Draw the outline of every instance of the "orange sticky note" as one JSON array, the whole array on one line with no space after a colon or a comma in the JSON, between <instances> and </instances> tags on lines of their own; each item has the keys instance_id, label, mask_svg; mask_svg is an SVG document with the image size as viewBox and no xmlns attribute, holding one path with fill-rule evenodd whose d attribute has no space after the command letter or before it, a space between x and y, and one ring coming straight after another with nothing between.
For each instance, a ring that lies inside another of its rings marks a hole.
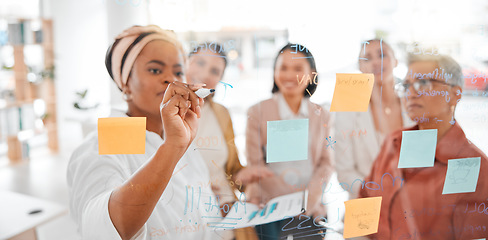
<instances>
[{"instance_id":1,"label":"orange sticky note","mask_svg":"<svg viewBox=\"0 0 488 240\"><path fill-rule=\"evenodd\" d=\"M98 118L98 135L99 153L100 155L107 154L145 154L145 141L146 121L146 117L115 117L111 118Z\"/></svg>"},{"instance_id":2,"label":"orange sticky note","mask_svg":"<svg viewBox=\"0 0 488 240\"><path fill-rule=\"evenodd\" d=\"M351 200L344 202L345 206L344 233L343 234L344 238L351 238L356 237L363 236L375 233L378 231L379 220L380 214L382 197L372 197L370 198L363 198Z\"/></svg>"},{"instance_id":3,"label":"orange sticky note","mask_svg":"<svg viewBox=\"0 0 488 240\"><path fill-rule=\"evenodd\" d=\"M374 74L346 74L336 73L336 81L335 88L331 105L330 112L366 112L368 108L369 103L371 96L374 83Z\"/></svg>"}]
</instances>

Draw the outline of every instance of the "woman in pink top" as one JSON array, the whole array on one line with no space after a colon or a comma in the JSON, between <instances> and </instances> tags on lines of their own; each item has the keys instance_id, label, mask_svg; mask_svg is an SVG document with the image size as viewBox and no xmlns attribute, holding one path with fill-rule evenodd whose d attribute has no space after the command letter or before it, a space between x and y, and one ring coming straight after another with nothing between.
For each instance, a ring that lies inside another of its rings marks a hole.
<instances>
[{"instance_id":1,"label":"woman in pink top","mask_svg":"<svg viewBox=\"0 0 488 240\"><path fill-rule=\"evenodd\" d=\"M290 193L308 189L309 193L306 215L311 216L310 220L302 224L306 229L295 231L284 231L283 226L288 223L291 219L259 226L255 227L261 239L275 239L280 236L295 235L294 237L317 234L308 238L323 239L318 233L325 230L313 224L314 217L325 216L325 206L321 204L322 185L328 182L329 178L333 171L333 163L329 155L326 139L329 135L329 113L318 105L310 102L309 98L315 91L318 81L317 72L313 56L309 50L300 44L288 44L279 51L275 61L274 67L273 98L263 101L251 107L248 112L248 118L246 132L246 153L249 166L259 166L269 168L275 176L264 178L248 186L247 199L255 203L265 203L272 198ZM267 121L301 119L309 118L309 131L308 160L301 161L266 163ZM305 218L303 217L292 222L301 223ZM287 225L286 229L290 229L290 225Z\"/></svg>"}]
</instances>

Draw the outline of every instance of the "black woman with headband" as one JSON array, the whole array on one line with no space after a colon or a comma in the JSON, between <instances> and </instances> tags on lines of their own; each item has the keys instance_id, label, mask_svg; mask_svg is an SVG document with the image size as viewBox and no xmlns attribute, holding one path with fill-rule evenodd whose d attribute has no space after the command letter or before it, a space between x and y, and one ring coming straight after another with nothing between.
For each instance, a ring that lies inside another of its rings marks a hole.
<instances>
[{"instance_id":1,"label":"black woman with headband","mask_svg":"<svg viewBox=\"0 0 488 240\"><path fill-rule=\"evenodd\" d=\"M199 182L209 182L208 170L199 154L189 149L195 136L203 102L194 92L203 86L199 85L188 85L184 83L184 72L185 55L173 32L160 29L156 26L135 26L128 29L118 36L107 52L106 63L108 72L121 91L128 106L127 112L114 112L111 117L146 117L145 154L98 155L98 141L96 133L89 136L73 154L68 165L68 182L70 189L70 209L84 239L217 239L219 235L207 227L205 215L221 216L218 208L208 210L202 199L216 199L210 186L197 186Z\"/></svg>"}]
</instances>

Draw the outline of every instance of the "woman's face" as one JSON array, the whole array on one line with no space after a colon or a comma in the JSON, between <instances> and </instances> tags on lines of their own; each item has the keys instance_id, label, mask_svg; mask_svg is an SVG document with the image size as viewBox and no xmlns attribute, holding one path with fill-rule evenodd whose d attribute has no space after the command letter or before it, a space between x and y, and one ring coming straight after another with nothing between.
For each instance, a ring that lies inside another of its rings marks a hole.
<instances>
[{"instance_id":1,"label":"woman's face","mask_svg":"<svg viewBox=\"0 0 488 240\"><path fill-rule=\"evenodd\" d=\"M222 79L225 68L225 62L220 54L209 51L199 52L193 55L189 59L189 65L187 73L187 81L190 83L205 83L207 88L215 89L220 80Z\"/></svg>"},{"instance_id":2,"label":"woman's face","mask_svg":"<svg viewBox=\"0 0 488 240\"><path fill-rule=\"evenodd\" d=\"M375 83L382 84L381 79L382 81L381 74L383 72L383 79L385 81L391 81L391 84L394 84L393 69L397 66L398 62L396 58L394 57L392 49L388 46L384 44L380 45L380 41L372 41L362 46L359 57L364 59L360 59L359 62L360 71L363 73L373 73L375 78ZM381 66L382 58L383 60L383 71ZM382 57L382 49L383 50L383 59Z\"/></svg>"},{"instance_id":3,"label":"woman's face","mask_svg":"<svg viewBox=\"0 0 488 240\"><path fill-rule=\"evenodd\" d=\"M304 54L299 52L297 53L292 53L291 50L285 50L277 59L276 65L274 71L274 76L275 82L281 93L285 96L295 96L302 95L302 96L310 81L314 76L310 65L306 59Z\"/></svg>"},{"instance_id":4,"label":"woman's face","mask_svg":"<svg viewBox=\"0 0 488 240\"><path fill-rule=\"evenodd\" d=\"M440 82L431 82L433 90L417 91L411 86L409 87L405 97L402 97L402 101L409 116L414 121L428 118L430 123L438 121L434 119L450 119L452 116L452 106L455 106L460 96L456 95L456 91L462 89L458 86L453 87L444 83L444 79L437 78L432 80L442 81ZM408 72L411 72L425 74L431 73L438 67L436 62L432 61L425 61L421 62L415 62L409 65ZM418 79L411 79L414 77L410 74L407 74L405 81L411 84L420 80Z\"/></svg>"},{"instance_id":5,"label":"woman's face","mask_svg":"<svg viewBox=\"0 0 488 240\"><path fill-rule=\"evenodd\" d=\"M127 91L132 99L128 101L129 107L129 113L134 113L150 117L156 117L160 118L160 106L166 89L169 83L176 81L184 81L183 73L184 69L182 54L173 44L162 40L156 40L150 42L146 45L138 56L135 61L129 78L127 84Z\"/></svg>"}]
</instances>

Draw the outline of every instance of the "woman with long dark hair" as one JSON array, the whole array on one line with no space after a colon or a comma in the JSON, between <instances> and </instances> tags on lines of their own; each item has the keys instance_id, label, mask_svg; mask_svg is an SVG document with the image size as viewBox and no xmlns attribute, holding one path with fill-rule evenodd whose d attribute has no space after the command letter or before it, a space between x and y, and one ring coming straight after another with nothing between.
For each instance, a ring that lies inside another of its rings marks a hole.
<instances>
[{"instance_id":1,"label":"woman with long dark hair","mask_svg":"<svg viewBox=\"0 0 488 240\"><path fill-rule=\"evenodd\" d=\"M326 231L313 223L314 217L325 216L326 212L325 206L321 203L322 189L323 184L327 184L334 168L334 164L326 147L326 139L329 135L329 113L318 105L310 102L309 98L316 90L318 81L317 70L312 53L302 45L289 43L279 50L274 65L273 97L249 108L246 132L246 154L249 166L260 166L268 168L274 173L273 177L264 178L248 186L248 199L255 203L265 203L272 198L290 193L308 189L309 193L307 206L305 214L312 217L303 226L312 226L306 229L307 234L298 229L291 231L282 231L283 226L290 221L289 219L256 227L260 239L276 239L281 236L294 235L296 237L308 235L310 239L322 239L321 233ZM284 120L291 120L293 119L309 119L309 133L308 159L301 161L266 163L267 121ZM300 223L304 219L300 219L293 222Z\"/></svg>"}]
</instances>

